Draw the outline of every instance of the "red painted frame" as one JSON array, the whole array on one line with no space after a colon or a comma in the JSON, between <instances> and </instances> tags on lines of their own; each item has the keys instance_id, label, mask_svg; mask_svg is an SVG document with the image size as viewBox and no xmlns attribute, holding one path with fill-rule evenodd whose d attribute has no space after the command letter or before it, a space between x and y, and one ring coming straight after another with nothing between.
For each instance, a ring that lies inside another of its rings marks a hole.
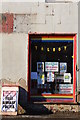
<instances>
[{"instance_id":1,"label":"red painted frame","mask_svg":"<svg viewBox=\"0 0 80 120\"><path fill-rule=\"evenodd\" d=\"M51 34L41 33L29 33L28 36L28 73L27 71L28 78L27 76L28 80L28 101L30 101L30 82L31 78L29 77L31 76L30 73L31 75L30 70L31 66L30 68L31 62L31 58L30 60L31 56L31 44L30 35L40 35L41 36L46 35L44 36L48 35L51 36L56 35L54 36L58 35L60 35L63 36L61 35L67 36L65 35L69 36L73 36L74 40L73 45L74 43L73 49L74 47L73 53L74 51L74 60L73 65L74 63L73 70L73 74L74 72L73 79L73 99L75 104L76 102L76 65L77 51L77 35L75 34L55 34L49 33Z\"/></svg>"}]
</instances>

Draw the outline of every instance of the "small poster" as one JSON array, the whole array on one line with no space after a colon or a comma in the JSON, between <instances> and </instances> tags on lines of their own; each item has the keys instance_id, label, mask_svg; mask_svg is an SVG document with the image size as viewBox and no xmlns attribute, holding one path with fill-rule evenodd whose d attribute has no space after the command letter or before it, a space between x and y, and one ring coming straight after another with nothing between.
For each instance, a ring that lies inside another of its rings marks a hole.
<instances>
[{"instance_id":1,"label":"small poster","mask_svg":"<svg viewBox=\"0 0 80 120\"><path fill-rule=\"evenodd\" d=\"M1 111L4 112L16 112L17 111L18 103L18 87L2 87L1 101Z\"/></svg>"},{"instance_id":2,"label":"small poster","mask_svg":"<svg viewBox=\"0 0 80 120\"><path fill-rule=\"evenodd\" d=\"M37 79L37 72L31 72L31 77L32 81L33 79Z\"/></svg>"},{"instance_id":3,"label":"small poster","mask_svg":"<svg viewBox=\"0 0 80 120\"><path fill-rule=\"evenodd\" d=\"M37 72L44 72L44 62L37 62Z\"/></svg>"},{"instance_id":4,"label":"small poster","mask_svg":"<svg viewBox=\"0 0 80 120\"><path fill-rule=\"evenodd\" d=\"M45 77L44 73L38 73L37 76L37 81L38 85L42 84L41 85L45 83Z\"/></svg>"},{"instance_id":5,"label":"small poster","mask_svg":"<svg viewBox=\"0 0 80 120\"><path fill-rule=\"evenodd\" d=\"M54 82L54 72L48 72L47 75L47 82Z\"/></svg>"},{"instance_id":6,"label":"small poster","mask_svg":"<svg viewBox=\"0 0 80 120\"><path fill-rule=\"evenodd\" d=\"M59 68L58 62L45 62L45 71L47 72L51 72L49 71L54 72L58 72L58 68L59 70L58 66Z\"/></svg>"},{"instance_id":7,"label":"small poster","mask_svg":"<svg viewBox=\"0 0 80 120\"><path fill-rule=\"evenodd\" d=\"M67 83L71 83L71 73L64 73L64 82Z\"/></svg>"},{"instance_id":8,"label":"small poster","mask_svg":"<svg viewBox=\"0 0 80 120\"><path fill-rule=\"evenodd\" d=\"M67 72L67 63L60 63L60 73L63 73Z\"/></svg>"},{"instance_id":9,"label":"small poster","mask_svg":"<svg viewBox=\"0 0 80 120\"><path fill-rule=\"evenodd\" d=\"M59 93L62 94L73 94L73 84L59 84Z\"/></svg>"}]
</instances>

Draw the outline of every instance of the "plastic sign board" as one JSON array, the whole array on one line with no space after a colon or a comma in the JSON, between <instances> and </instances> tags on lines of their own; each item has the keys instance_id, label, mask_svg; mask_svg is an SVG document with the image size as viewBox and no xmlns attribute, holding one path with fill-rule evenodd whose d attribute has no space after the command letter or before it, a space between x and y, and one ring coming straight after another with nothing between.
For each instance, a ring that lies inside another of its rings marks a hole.
<instances>
[{"instance_id":1,"label":"plastic sign board","mask_svg":"<svg viewBox=\"0 0 80 120\"><path fill-rule=\"evenodd\" d=\"M60 73L63 73L67 72L67 63L60 63Z\"/></svg>"},{"instance_id":2,"label":"plastic sign board","mask_svg":"<svg viewBox=\"0 0 80 120\"><path fill-rule=\"evenodd\" d=\"M18 104L18 87L2 87L1 101L1 111L4 112L17 112Z\"/></svg>"},{"instance_id":3,"label":"plastic sign board","mask_svg":"<svg viewBox=\"0 0 80 120\"><path fill-rule=\"evenodd\" d=\"M59 93L62 94L73 94L73 84L59 84Z\"/></svg>"},{"instance_id":4,"label":"plastic sign board","mask_svg":"<svg viewBox=\"0 0 80 120\"><path fill-rule=\"evenodd\" d=\"M44 62L37 62L37 72L44 72Z\"/></svg>"},{"instance_id":5,"label":"plastic sign board","mask_svg":"<svg viewBox=\"0 0 80 120\"><path fill-rule=\"evenodd\" d=\"M47 75L47 82L54 82L54 72L48 72Z\"/></svg>"},{"instance_id":6,"label":"plastic sign board","mask_svg":"<svg viewBox=\"0 0 80 120\"><path fill-rule=\"evenodd\" d=\"M38 86L40 84L44 84L45 82L45 77L44 73L38 73L37 76L37 80Z\"/></svg>"},{"instance_id":7,"label":"plastic sign board","mask_svg":"<svg viewBox=\"0 0 80 120\"><path fill-rule=\"evenodd\" d=\"M71 73L64 73L64 82L67 83L71 83Z\"/></svg>"},{"instance_id":8,"label":"plastic sign board","mask_svg":"<svg viewBox=\"0 0 80 120\"><path fill-rule=\"evenodd\" d=\"M58 66L59 68L58 62L45 62L45 71L47 72L51 72L49 71L54 72L58 72L58 68L59 70Z\"/></svg>"}]
</instances>

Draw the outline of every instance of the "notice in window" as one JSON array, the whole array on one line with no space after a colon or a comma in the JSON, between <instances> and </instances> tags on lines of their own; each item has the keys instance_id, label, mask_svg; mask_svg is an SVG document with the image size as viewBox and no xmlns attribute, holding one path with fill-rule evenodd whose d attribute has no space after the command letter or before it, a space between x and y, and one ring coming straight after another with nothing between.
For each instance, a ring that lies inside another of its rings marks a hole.
<instances>
[{"instance_id":1,"label":"notice in window","mask_svg":"<svg viewBox=\"0 0 80 120\"><path fill-rule=\"evenodd\" d=\"M37 76L38 74L37 79L37 81L38 85L46 83L45 82L45 77L44 73L38 73Z\"/></svg>"},{"instance_id":2,"label":"notice in window","mask_svg":"<svg viewBox=\"0 0 80 120\"><path fill-rule=\"evenodd\" d=\"M54 82L54 72L48 72L47 75L47 82Z\"/></svg>"},{"instance_id":3,"label":"notice in window","mask_svg":"<svg viewBox=\"0 0 80 120\"><path fill-rule=\"evenodd\" d=\"M45 62L45 71L48 72L58 72L58 68L59 70L58 66L59 68L58 62Z\"/></svg>"}]
</instances>

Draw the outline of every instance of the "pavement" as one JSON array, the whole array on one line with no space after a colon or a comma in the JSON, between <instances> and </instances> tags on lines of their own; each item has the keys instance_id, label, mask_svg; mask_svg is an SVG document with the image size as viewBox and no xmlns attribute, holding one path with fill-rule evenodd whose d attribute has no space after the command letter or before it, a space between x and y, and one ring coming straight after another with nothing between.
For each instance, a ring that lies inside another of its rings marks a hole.
<instances>
[{"instance_id":1,"label":"pavement","mask_svg":"<svg viewBox=\"0 0 80 120\"><path fill-rule=\"evenodd\" d=\"M56 112L56 113L45 115L41 114L43 115L24 115L10 116L2 116L2 118L0 120L80 120L80 113L70 112Z\"/></svg>"}]
</instances>

